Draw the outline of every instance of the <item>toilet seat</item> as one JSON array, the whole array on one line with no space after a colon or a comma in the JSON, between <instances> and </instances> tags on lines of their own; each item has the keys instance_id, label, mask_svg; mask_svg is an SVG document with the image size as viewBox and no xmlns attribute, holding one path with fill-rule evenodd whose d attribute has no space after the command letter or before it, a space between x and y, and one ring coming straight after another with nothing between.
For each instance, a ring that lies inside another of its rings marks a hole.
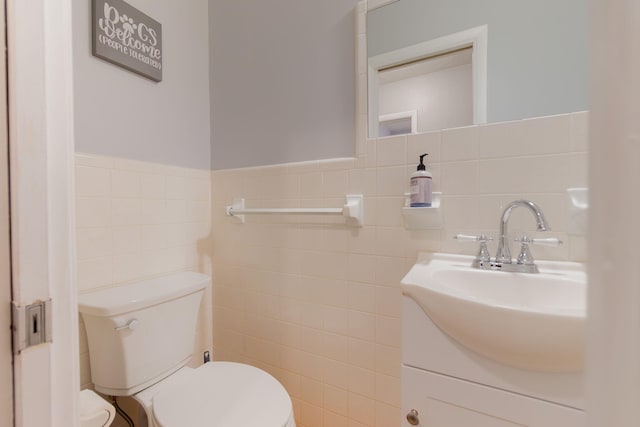
<instances>
[{"instance_id":1,"label":"toilet seat","mask_svg":"<svg viewBox=\"0 0 640 427\"><path fill-rule=\"evenodd\" d=\"M165 387L152 397L152 408L154 420L158 427L236 427L241 426L252 427L287 427L294 426L291 401L283 386L269 374L252 366L229 362L214 362L207 363L192 371L188 378Z\"/></svg>"}]
</instances>

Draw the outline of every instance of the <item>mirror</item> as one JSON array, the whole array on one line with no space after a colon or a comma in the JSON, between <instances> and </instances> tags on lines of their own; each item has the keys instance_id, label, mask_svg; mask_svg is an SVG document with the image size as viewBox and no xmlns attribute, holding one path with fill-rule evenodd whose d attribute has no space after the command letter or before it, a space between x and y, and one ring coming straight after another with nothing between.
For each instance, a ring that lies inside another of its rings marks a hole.
<instances>
[{"instance_id":1,"label":"mirror","mask_svg":"<svg viewBox=\"0 0 640 427\"><path fill-rule=\"evenodd\" d=\"M525 1L501 0L388 0L378 7L370 5L366 15L368 133L370 138L386 135L421 132L468 125L516 120L586 110L588 106L588 0L547 0Z\"/></svg>"}]
</instances>

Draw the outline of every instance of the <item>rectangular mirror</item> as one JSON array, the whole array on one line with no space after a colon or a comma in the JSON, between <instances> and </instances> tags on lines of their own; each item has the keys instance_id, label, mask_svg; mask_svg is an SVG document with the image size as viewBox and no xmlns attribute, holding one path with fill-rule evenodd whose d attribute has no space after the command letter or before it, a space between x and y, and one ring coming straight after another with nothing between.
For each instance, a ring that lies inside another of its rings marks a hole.
<instances>
[{"instance_id":1,"label":"rectangular mirror","mask_svg":"<svg viewBox=\"0 0 640 427\"><path fill-rule=\"evenodd\" d=\"M369 1L366 13L366 41L368 134L370 138L386 135L421 132L469 125L516 120L586 110L588 105L588 0L564 0L560 2L549 0L527 1L499 0L398 0L381 2Z\"/></svg>"}]
</instances>

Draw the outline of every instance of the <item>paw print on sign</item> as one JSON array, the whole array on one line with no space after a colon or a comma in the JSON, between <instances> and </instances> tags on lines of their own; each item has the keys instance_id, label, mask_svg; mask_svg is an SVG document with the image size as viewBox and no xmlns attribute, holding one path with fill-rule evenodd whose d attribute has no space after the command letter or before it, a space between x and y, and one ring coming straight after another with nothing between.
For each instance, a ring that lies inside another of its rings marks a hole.
<instances>
[{"instance_id":1,"label":"paw print on sign","mask_svg":"<svg viewBox=\"0 0 640 427\"><path fill-rule=\"evenodd\" d=\"M135 24L133 19L125 14L121 15L120 20L122 23L123 28L126 33L132 34L137 28L137 24Z\"/></svg>"}]
</instances>

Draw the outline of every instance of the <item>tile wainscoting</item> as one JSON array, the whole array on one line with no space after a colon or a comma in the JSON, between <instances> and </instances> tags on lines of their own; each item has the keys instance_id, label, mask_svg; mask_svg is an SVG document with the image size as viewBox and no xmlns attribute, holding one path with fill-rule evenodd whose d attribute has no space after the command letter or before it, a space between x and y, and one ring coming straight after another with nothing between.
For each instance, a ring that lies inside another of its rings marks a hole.
<instances>
[{"instance_id":1,"label":"tile wainscoting","mask_svg":"<svg viewBox=\"0 0 640 427\"><path fill-rule=\"evenodd\" d=\"M244 361L265 369L280 380L291 395L299 427L387 427L400 425L400 326L401 304L400 280L414 262L418 251L440 251L474 254L476 245L458 243L451 238L456 233L497 235L500 215L505 204L517 198L531 199L542 206L554 231L545 234L558 237L566 243L558 248L532 248L536 258L585 261L586 238L568 235L567 188L587 186L587 144L588 112L570 114L366 141L359 157L212 172L214 357L218 360ZM434 176L434 191L442 191L443 229L407 231L402 225L401 210L410 175L415 169L419 154L426 153ZM365 226L361 228L346 227L341 217L251 216L244 225L225 215L224 207L237 197L245 198L248 207L341 207L345 194L364 194ZM513 214L509 229L516 235L534 229L529 213L519 208Z\"/></svg>"},{"instance_id":2,"label":"tile wainscoting","mask_svg":"<svg viewBox=\"0 0 640 427\"><path fill-rule=\"evenodd\" d=\"M558 237L566 243L558 248L533 248L534 256L541 259L585 260L586 238L567 234L569 216L566 188L587 186L587 112L556 116L367 141L360 157L208 172L84 154L76 155L78 262L78 282L80 293L181 270L213 272L213 315L210 294L205 295L199 327L195 364L200 362L200 353L213 345L214 359L248 362L269 371L283 383L292 397L299 427L386 427L400 424L400 279L414 262L418 251L440 251L474 254L475 244L459 244L451 238L456 233L484 233L496 237L501 210L508 201L523 197L541 204L554 231L546 234ZM419 154L429 152L429 163L434 174L434 191L442 191L443 228L439 230L404 230L400 208ZM348 193L365 195L364 228L345 227L343 218L306 216L250 216L244 225L224 215L224 208L236 197L244 197L248 207L339 207ZM532 231L532 220L524 210L516 210L509 226L514 235ZM91 387L89 360L85 332L81 330L81 387Z\"/></svg>"},{"instance_id":3,"label":"tile wainscoting","mask_svg":"<svg viewBox=\"0 0 640 427\"><path fill-rule=\"evenodd\" d=\"M97 288L117 285L173 272L189 270L211 274L211 232L210 171L175 167L137 161L76 153L76 197L78 286L80 294ZM211 290L207 289L201 306L194 360L194 364L201 363L203 351L211 349ZM91 387L89 356L84 325L80 318L80 333L81 388Z\"/></svg>"}]
</instances>

